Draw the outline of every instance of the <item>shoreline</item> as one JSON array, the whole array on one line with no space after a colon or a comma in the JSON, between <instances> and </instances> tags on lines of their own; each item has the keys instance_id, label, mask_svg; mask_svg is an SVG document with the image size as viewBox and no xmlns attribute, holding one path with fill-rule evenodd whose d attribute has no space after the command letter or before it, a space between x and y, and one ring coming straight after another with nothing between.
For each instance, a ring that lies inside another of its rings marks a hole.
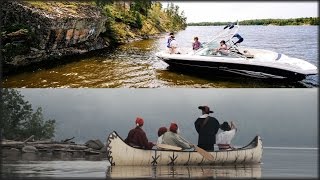
<instances>
[{"instance_id":1,"label":"shoreline","mask_svg":"<svg viewBox=\"0 0 320 180\"><path fill-rule=\"evenodd\" d=\"M30 138L26 139L28 140L22 141L2 140L1 143L2 161L9 161L26 160L30 161L59 160L93 160L97 161L102 160L106 160L107 154L106 147L107 146L97 139L95 140L90 140L83 144L77 144L69 140L74 139L72 138L60 142L51 140L35 141L28 142Z\"/></svg>"}]
</instances>

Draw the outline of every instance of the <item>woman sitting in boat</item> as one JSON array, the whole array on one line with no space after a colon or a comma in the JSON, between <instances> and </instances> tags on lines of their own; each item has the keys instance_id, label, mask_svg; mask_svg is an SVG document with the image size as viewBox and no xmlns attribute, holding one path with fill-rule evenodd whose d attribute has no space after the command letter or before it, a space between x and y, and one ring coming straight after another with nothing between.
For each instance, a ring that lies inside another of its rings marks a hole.
<instances>
[{"instance_id":1,"label":"woman sitting in boat","mask_svg":"<svg viewBox=\"0 0 320 180\"><path fill-rule=\"evenodd\" d=\"M142 118L138 117L137 116L135 123L136 123L136 127L134 129L130 130L126 139L125 138L125 142L129 145L133 147L147 149L153 149L151 148L155 145L151 142L148 142L148 140L146 136L146 134L143 130L142 127L144 123L144 121Z\"/></svg>"},{"instance_id":2,"label":"woman sitting in boat","mask_svg":"<svg viewBox=\"0 0 320 180\"><path fill-rule=\"evenodd\" d=\"M220 127L221 131L222 130L224 131L220 133L217 135L216 142L217 146L218 144L219 150L230 150L234 149L230 144L235 135L235 133L237 130L237 129L232 121L231 122L231 126L227 123L229 122L224 122Z\"/></svg>"},{"instance_id":3,"label":"woman sitting in boat","mask_svg":"<svg viewBox=\"0 0 320 180\"><path fill-rule=\"evenodd\" d=\"M221 41L220 42L220 47L216 49L215 48L215 52L219 52L224 55L228 55L228 48L225 41L223 40Z\"/></svg>"},{"instance_id":4,"label":"woman sitting in boat","mask_svg":"<svg viewBox=\"0 0 320 180\"><path fill-rule=\"evenodd\" d=\"M201 43L199 42L198 37L194 37L194 43L193 41L192 46L193 50L197 50L201 47Z\"/></svg>"},{"instance_id":5,"label":"woman sitting in boat","mask_svg":"<svg viewBox=\"0 0 320 180\"><path fill-rule=\"evenodd\" d=\"M187 149L194 148L194 146L195 145L191 144L182 138L179 134L179 129L177 124L175 123L171 123L169 130L163 134L162 143L162 144L166 144L174 146L181 147L183 149Z\"/></svg>"}]
</instances>

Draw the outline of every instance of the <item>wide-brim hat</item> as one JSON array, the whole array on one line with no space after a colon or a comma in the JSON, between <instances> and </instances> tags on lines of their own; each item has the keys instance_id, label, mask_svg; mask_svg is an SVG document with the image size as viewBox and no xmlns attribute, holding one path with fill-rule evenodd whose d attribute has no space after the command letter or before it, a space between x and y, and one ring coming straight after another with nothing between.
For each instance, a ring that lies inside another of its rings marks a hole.
<instances>
[{"instance_id":1,"label":"wide-brim hat","mask_svg":"<svg viewBox=\"0 0 320 180\"><path fill-rule=\"evenodd\" d=\"M212 112L208 106L199 106L198 109L199 109L206 112L207 113L213 113L213 110Z\"/></svg>"}]
</instances>

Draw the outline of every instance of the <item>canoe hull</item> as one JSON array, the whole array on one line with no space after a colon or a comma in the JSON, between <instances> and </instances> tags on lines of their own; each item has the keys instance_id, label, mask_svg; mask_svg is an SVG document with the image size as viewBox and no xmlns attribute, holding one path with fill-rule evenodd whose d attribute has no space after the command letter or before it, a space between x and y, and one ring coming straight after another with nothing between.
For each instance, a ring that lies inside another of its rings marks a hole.
<instances>
[{"instance_id":1,"label":"canoe hull","mask_svg":"<svg viewBox=\"0 0 320 180\"><path fill-rule=\"evenodd\" d=\"M112 132L108 137L107 144L107 158L112 166L125 165L131 166L160 165L213 165L236 164L255 164L260 163L262 155L262 142L260 137L256 136L252 142L247 146L244 147L237 150L227 151L220 151L208 152L214 156L214 161L206 160L202 155L195 151L182 151L160 150L157 149L147 150L136 148L134 148L126 144L116 132Z\"/></svg>"}]
</instances>

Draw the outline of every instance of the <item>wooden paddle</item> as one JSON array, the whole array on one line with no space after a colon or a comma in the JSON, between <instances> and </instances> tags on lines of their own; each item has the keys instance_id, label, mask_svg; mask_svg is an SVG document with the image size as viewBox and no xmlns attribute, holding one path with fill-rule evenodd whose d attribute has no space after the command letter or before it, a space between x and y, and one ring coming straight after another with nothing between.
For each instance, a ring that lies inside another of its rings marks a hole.
<instances>
[{"instance_id":1,"label":"wooden paddle","mask_svg":"<svg viewBox=\"0 0 320 180\"><path fill-rule=\"evenodd\" d=\"M194 146L195 150L200 154L206 159L210 161L214 161L214 159L213 155L212 155L208 152L201 148L191 143L188 142L190 141L188 141L184 139L184 140L190 144ZM183 139L182 136L181 138Z\"/></svg>"},{"instance_id":2,"label":"wooden paddle","mask_svg":"<svg viewBox=\"0 0 320 180\"><path fill-rule=\"evenodd\" d=\"M178 151L183 149L180 147L170 145L166 144L156 144L157 147L160 148L171 150L177 150Z\"/></svg>"},{"instance_id":3,"label":"wooden paddle","mask_svg":"<svg viewBox=\"0 0 320 180\"><path fill-rule=\"evenodd\" d=\"M194 146L195 150L200 154L206 159L212 161L214 161L214 159L213 155L212 155L208 152L201 148L195 145Z\"/></svg>"}]
</instances>

